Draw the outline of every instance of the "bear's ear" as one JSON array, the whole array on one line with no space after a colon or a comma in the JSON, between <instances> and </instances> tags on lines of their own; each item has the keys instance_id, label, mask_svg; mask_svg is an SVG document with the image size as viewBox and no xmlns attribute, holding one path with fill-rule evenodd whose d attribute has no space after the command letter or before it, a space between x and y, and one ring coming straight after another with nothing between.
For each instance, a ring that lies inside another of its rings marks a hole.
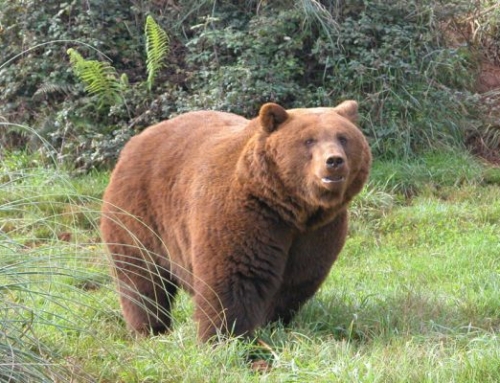
<instances>
[{"instance_id":1,"label":"bear's ear","mask_svg":"<svg viewBox=\"0 0 500 383\"><path fill-rule=\"evenodd\" d=\"M358 118L358 105L356 101L352 100L348 100L343 102L334 108L335 112L353 122L357 122Z\"/></svg>"},{"instance_id":2,"label":"bear's ear","mask_svg":"<svg viewBox=\"0 0 500 383\"><path fill-rule=\"evenodd\" d=\"M286 110L278 104L272 103L266 103L260 108L259 117L260 123L262 127L266 132L271 133L277 129L279 125L283 122L288 118L288 114Z\"/></svg>"}]
</instances>

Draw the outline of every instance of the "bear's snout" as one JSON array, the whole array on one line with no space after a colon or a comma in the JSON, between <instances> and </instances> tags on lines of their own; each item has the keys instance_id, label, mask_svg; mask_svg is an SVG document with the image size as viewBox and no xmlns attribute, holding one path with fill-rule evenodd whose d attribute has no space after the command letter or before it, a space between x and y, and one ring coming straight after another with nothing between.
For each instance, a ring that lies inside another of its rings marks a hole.
<instances>
[{"instance_id":1,"label":"bear's snout","mask_svg":"<svg viewBox=\"0 0 500 383\"><path fill-rule=\"evenodd\" d=\"M348 167L347 158L342 148L341 148L336 145L324 145L320 155L321 160L317 162L318 168L318 175L321 182L322 186L332 191L343 187L348 171Z\"/></svg>"}]
</instances>

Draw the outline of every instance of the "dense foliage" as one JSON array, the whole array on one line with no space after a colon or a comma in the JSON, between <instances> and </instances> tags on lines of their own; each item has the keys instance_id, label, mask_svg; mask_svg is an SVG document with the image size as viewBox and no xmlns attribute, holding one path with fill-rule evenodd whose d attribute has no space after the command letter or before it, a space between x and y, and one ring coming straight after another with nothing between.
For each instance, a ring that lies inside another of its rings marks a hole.
<instances>
[{"instance_id":1,"label":"dense foliage","mask_svg":"<svg viewBox=\"0 0 500 383\"><path fill-rule=\"evenodd\" d=\"M447 47L442 38L441 21L469 12L470 1L438 2L427 0L381 1L343 0L338 2L306 0L296 1L224 1L194 0L146 2L118 0L111 2L101 0L77 1L0 0L0 44L0 88L1 92L0 117L5 123L0 139L8 147L27 147L57 154L58 158L84 169L112 163L126 140L152 123L192 109L216 109L229 111L252 117L263 102L274 101L288 107L330 106L346 98L359 99L364 117L362 125L376 155L389 157L414 154L424 149L463 142L466 127L479 124L467 113L474 101L468 92L474 79L474 55L468 47ZM85 92L84 86L72 71L67 50L76 49L83 58L105 63L129 80L122 92L104 107L99 94ZM145 51L147 36L144 31L148 14L167 32L169 55L151 86Z\"/></svg>"}]
</instances>

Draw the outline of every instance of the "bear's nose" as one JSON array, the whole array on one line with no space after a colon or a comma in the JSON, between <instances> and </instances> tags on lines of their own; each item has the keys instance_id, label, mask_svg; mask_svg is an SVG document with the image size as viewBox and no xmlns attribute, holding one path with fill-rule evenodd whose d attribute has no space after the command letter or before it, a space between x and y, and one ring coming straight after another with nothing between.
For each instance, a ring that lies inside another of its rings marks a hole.
<instances>
[{"instance_id":1,"label":"bear's nose","mask_svg":"<svg viewBox=\"0 0 500 383\"><path fill-rule=\"evenodd\" d=\"M326 161L326 164L328 168L337 168L343 165L344 161L344 158L341 156L335 155L331 155L333 156L329 156Z\"/></svg>"}]
</instances>

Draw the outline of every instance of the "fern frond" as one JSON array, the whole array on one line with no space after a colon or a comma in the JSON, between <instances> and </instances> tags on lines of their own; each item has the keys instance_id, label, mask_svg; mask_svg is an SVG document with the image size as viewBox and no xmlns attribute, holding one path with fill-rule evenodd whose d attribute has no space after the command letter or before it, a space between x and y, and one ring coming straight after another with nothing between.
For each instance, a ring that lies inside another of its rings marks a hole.
<instances>
[{"instance_id":1,"label":"fern frond","mask_svg":"<svg viewBox=\"0 0 500 383\"><path fill-rule=\"evenodd\" d=\"M148 88L151 90L155 78L159 70L164 67L164 62L165 58L168 54L170 47L170 41L167 33L163 30L161 28L149 14L146 19L145 28L147 64L147 74L148 72L147 82Z\"/></svg>"},{"instance_id":2,"label":"fern frond","mask_svg":"<svg viewBox=\"0 0 500 383\"><path fill-rule=\"evenodd\" d=\"M49 82L45 82L41 84L33 95L33 99L38 100L44 97L48 97L52 95L62 95L66 96L72 93L72 86L68 84L64 84Z\"/></svg>"},{"instance_id":3,"label":"fern frond","mask_svg":"<svg viewBox=\"0 0 500 383\"><path fill-rule=\"evenodd\" d=\"M84 83L86 91L91 94L95 94L98 96L100 105L101 104L111 105L121 101L122 99L120 95L122 86L115 69L107 62L103 62L95 60L85 60L75 49L71 48L66 51L70 58L70 62L75 75Z\"/></svg>"}]
</instances>

